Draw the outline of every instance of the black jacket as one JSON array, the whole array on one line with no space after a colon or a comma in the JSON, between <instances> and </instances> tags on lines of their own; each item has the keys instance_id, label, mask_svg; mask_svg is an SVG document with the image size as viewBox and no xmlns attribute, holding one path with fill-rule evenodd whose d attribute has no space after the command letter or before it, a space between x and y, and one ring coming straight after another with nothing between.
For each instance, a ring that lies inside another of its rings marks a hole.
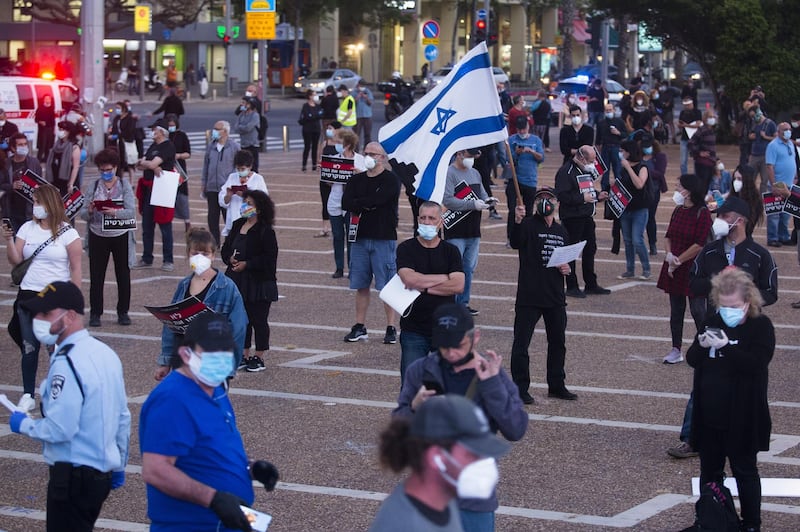
<instances>
[{"instance_id":1,"label":"black jacket","mask_svg":"<svg viewBox=\"0 0 800 532\"><path fill-rule=\"evenodd\" d=\"M247 232L246 241L246 253L236 258L247 262L245 271L254 278L260 281L275 282L278 252L278 245L274 229L263 222L258 222L252 229ZM227 236L221 251L221 257L224 263L230 266L230 261L233 250L233 243L247 219L240 218L233 222L231 230Z\"/></svg>"},{"instance_id":2,"label":"black jacket","mask_svg":"<svg viewBox=\"0 0 800 532\"><path fill-rule=\"evenodd\" d=\"M510 235L510 246L519 250L519 268L516 298L516 305L544 308L562 307L566 305L565 296L564 277L557 268L548 268L547 264L554 249L568 244L569 238L566 230L555 221L548 227L543 218L537 215L525 217L520 224L513 223Z\"/></svg>"},{"instance_id":3,"label":"black jacket","mask_svg":"<svg viewBox=\"0 0 800 532\"><path fill-rule=\"evenodd\" d=\"M557 173L555 179L555 191L559 204L559 219L580 218L594 215L595 209L595 203L584 203L584 198L580 191L577 179L577 176L588 173L571 159L560 168Z\"/></svg>"}]
</instances>

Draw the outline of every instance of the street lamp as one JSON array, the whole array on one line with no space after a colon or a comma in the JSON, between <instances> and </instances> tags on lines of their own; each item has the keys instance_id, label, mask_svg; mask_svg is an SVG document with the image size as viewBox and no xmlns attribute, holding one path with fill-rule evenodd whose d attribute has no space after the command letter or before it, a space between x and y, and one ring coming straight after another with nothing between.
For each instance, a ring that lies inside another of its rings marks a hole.
<instances>
[{"instance_id":1,"label":"street lamp","mask_svg":"<svg viewBox=\"0 0 800 532\"><path fill-rule=\"evenodd\" d=\"M364 42L360 42L355 45L355 48L358 53L358 74L363 77L363 73L362 69L363 63L363 51L365 47L363 43Z\"/></svg>"}]
</instances>

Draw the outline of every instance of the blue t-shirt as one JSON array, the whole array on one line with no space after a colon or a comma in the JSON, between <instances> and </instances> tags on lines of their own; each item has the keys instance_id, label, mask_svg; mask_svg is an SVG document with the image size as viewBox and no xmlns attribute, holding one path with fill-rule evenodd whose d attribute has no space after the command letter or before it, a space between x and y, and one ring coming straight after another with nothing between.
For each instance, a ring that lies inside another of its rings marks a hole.
<instances>
[{"instance_id":1,"label":"blue t-shirt","mask_svg":"<svg viewBox=\"0 0 800 532\"><path fill-rule=\"evenodd\" d=\"M792 185L796 171L794 142L788 141L784 142L781 138L776 138L769 143L767 147L765 159L766 164L774 166L774 169L776 181L787 184L790 189Z\"/></svg>"},{"instance_id":2,"label":"blue t-shirt","mask_svg":"<svg viewBox=\"0 0 800 532\"><path fill-rule=\"evenodd\" d=\"M522 154L517 155L516 150L517 146L531 148L536 152L544 155L544 147L541 139L537 135L530 134L524 139L519 136L519 134L514 134L509 138L509 142L515 165L519 184L530 187L537 187L538 179L538 166L539 164L531 153L527 152Z\"/></svg>"},{"instance_id":3,"label":"blue t-shirt","mask_svg":"<svg viewBox=\"0 0 800 532\"><path fill-rule=\"evenodd\" d=\"M176 457L175 466L190 477L217 490L236 494L250 506L255 499L246 455L230 401L223 387L217 387L211 397L196 383L179 372L173 370L151 393L142 407L139 434L141 451ZM209 530L226 530L213 511L190 502L171 497L147 484L148 517L152 520L150 531L205 532Z\"/></svg>"}]
</instances>

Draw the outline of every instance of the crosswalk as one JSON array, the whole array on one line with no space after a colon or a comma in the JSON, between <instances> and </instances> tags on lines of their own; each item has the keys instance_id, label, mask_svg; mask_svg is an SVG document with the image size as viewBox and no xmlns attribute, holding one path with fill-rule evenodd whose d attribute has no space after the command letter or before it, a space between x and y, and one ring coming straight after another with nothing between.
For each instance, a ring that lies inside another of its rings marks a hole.
<instances>
[{"instance_id":1,"label":"crosswalk","mask_svg":"<svg viewBox=\"0 0 800 532\"><path fill-rule=\"evenodd\" d=\"M203 131L186 132L190 142L192 153L200 153L205 152L208 145L206 138L206 133ZM266 139L267 145L267 151L283 150L283 142L280 137L268 135ZM303 149L303 141L301 137L300 139L289 139L289 150ZM240 138L239 134L231 134L230 137L238 143Z\"/></svg>"}]
</instances>

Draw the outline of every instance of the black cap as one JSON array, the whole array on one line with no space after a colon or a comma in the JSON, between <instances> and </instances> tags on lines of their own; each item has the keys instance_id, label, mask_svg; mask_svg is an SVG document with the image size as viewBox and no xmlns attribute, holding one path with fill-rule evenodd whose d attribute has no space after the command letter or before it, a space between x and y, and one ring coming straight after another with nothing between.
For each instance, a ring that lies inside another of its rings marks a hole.
<instances>
[{"instance_id":1,"label":"black cap","mask_svg":"<svg viewBox=\"0 0 800 532\"><path fill-rule=\"evenodd\" d=\"M149 126L150 129L154 128L159 127L165 130L166 131L168 131L168 122L163 118L159 118L153 123Z\"/></svg>"},{"instance_id":2,"label":"black cap","mask_svg":"<svg viewBox=\"0 0 800 532\"><path fill-rule=\"evenodd\" d=\"M423 402L412 418L410 429L410 435L429 441L456 441L473 453L481 457L500 457L509 451L510 445L493 434L490 430L488 421L483 411L476 404L462 396L447 394L432 397Z\"/></svg>"},{"instance_id":3,"label":"black cap","mask_svg":"<svg viewBox=\"0 0 800 532\"><path fill-rule=\"evenodd\" d=\"M232 328L229 320L226 316L212 312L207 312L201 314L191 321L186 329L183 340L182 345L196 346L199 345L205 351L233 351L235 344Z\"/></svg>"},{"instance_id":4,"label":"black cap","mask_svg":"<svg viewBox=\"0 0 800 532\"><path fill-rule=\"evenodd\" d=\"M467 332L474 328L474 322L471 314L464 305L452 303L448 303L440 306L434 311L433 318L432 343L433 347L450 348L459 346Z\"/></svg>"},{"instance_id":5,"label":"black cap","mask_svg":"<svg viewBox=\"0 0 800 532\"><path fill-rule=\"evenodd\" d=\"M45 313L57 308L68 310L73 310L80 314L84 314L84 298L79 288L71 282L58 281L47 285L35 296L22 302L21 305L33 315L41 313Z\"/></svg>"},{"instance_id":6,"label":"black cap","mask_svg":"<svg viewBox=\"0 0 800 532\"><path fill-rule=\"evenodd\" d=\"M534 199L538 199L540 196L544 195L548 195L553 197L553 198L557 197L554 189L550 187L547 186L543 186L538 188L535 194Z\"/></svg>"},{"instance_id":7,"label":"black cap","mask_svg":"<svg viewBox=\"0 0 800 532\"><path fill-rule=\"evenodd\" d=\"M733 212L740 215L745 218L749 219L751 213L749 205L741 198L734 196L729 196L725 201L723 205L717 209L716 213L718 216L729 212Z\"/></svg>"},{"instance_id":8,"label":"black cap","mask_svg":"<svg viewBox=\"0 0 800 532\"><path fill-rule=\"evenodd\" d=\"M349 91L350 89L344 84L340 84L340 87L339 85L338 90L345 90Z\"/></svg>"},{"instance_id":9,"label":"black cap","mask_svg":"<svg viewBox=\"0 0 800 532\"><path fill-rule=\"evenodd\" d=\"M471 148L466 150L469 155L474 156L480 156L482 152L481 151L479 148Z\"/></svg>"},{"instance_id":10,"label":"black cap","mask_svg":"<svg viewBox=\"0 0 800 532\"><path fill-rule=\"evenodd\" d=\"M526 116L517 116L515 120L515 126L517 129L521 129L526 127L530 124Z\"/></svg>"}]
</instances>

